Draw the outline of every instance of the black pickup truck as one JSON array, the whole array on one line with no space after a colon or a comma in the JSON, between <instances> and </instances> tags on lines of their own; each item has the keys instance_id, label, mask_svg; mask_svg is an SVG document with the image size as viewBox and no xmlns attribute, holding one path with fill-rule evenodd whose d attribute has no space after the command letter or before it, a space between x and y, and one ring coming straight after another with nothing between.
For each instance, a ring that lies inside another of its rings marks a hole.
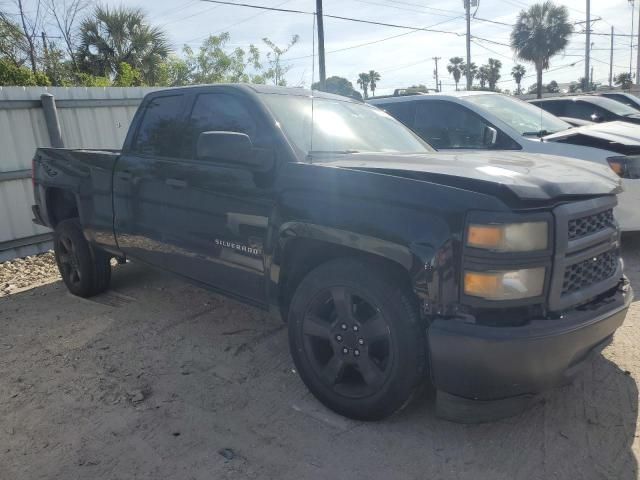
<instances>
[{"instance_id":1,"label":"black pickup truck","mask_svg":"<svg viewBox=\"0 0 640 480\"><path fill-rule=\"evenodd\" d=\"M64 281L71 292L84 297L97 294L109 287L111 259L131 259L174 273L203 286L276 313L288 323L290 350L301 379L321 402L343 415L363 419L380 419L403 407L427 378L436 388L438 413L451 419L470 420L508 415L545 389L569 379L590 354L603 346L622 323L632 297L619 254L620 233L612 212L620 182L605 166L513 152L438 153L380 109L341 97L298 89L237 85L214 85L162 90L146 96L133 120L121 151L39 148L34 157L35 222L54 228L55 255Z\"/></svg>"}]
</instances>

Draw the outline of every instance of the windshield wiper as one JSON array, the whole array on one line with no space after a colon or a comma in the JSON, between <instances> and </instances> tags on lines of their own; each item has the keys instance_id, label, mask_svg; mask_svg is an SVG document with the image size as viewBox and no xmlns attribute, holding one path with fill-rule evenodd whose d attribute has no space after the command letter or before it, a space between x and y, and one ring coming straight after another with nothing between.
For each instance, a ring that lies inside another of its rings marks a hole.
<instances>
[{"instance_id":1,"label":"windshield wiper","mask_svg":"<svg viewBox=\"0 0 640 480\"><path fill-rule=\"evenodd\" d=\"M542 137L550 134L554 132L548 132L547 130L541 129L543 130L528 132L523 132L522 135L525 136L531 136Z\"/></svg>"}]
</instances>

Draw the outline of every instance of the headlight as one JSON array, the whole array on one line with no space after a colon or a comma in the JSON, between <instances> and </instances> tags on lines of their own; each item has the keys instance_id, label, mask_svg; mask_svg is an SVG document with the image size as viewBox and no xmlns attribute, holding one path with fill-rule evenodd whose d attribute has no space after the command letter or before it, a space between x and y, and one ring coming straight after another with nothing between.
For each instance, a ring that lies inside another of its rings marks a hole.
<instances>
[{"instance_id":1,"label":"headlight","mask_svg":"<svg viewBox=\"0 0 640 480\"><path fill-rule=\"evenodd\" d=\"M513 300L541 296L543 291L545 276L545 267L507 271L477 272L469 271L465 271L464 278L464 291L466 295L480 297L489 300Z\"/></svg>"},{"instance_id":2,"label":"headlight","mask_svg":"<svg viewBox=\"0 0 640 480\"><path fill-rule=\"evenodd\" d=\"M618 156L607 158L607 161L610 167L619 177L627 179L640 179L640 156Z\"/></svg>"},{"instance_id":3,"label":"headlight","mask_svg":"<svg viewBox=\"0 0 640 480\"><path fill-rule=\"evenodd\" d=\"M524 223L502 224L492 224L488 225L472 224L468 225L467 238L467 245L471 247L504 252L520 252L544 250L548 247L548 222L526 222Z\"/></svg>"}]
</instances>

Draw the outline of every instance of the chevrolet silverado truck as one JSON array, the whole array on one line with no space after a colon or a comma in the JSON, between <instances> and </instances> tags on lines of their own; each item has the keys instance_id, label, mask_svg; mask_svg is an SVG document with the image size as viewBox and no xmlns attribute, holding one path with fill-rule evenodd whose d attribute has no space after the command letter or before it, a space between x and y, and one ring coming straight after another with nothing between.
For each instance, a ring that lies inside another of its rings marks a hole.
<instances>
[{"instance_id":1,"label":"chevrolet silverado truck","mask_svg":"<svg viewBox=\"0 0 640 480\"><path fill-rule=\"evenodd\" d=\"M380 109L343 97L297 89L241 85L216 85L170 89L147 94L135 115L121 151L38 148L33 161L36 223L54 228L54 252L64 283L73 294L88 297L109 288L112 258L133 260L176 274L205 287L278 314L287 322L290 351L301 380L322 403L345 417L380 420L403 407L427 380L435 387L438 414L466 422L508 415L518 411L540 392L570 379L591 355L606 344L623 321L633 294L623 274L619 250L620 234L613 212L621 182L609 168L589 163L517 152L437 153L412 132Z\"/></svg>"}]
</instances>

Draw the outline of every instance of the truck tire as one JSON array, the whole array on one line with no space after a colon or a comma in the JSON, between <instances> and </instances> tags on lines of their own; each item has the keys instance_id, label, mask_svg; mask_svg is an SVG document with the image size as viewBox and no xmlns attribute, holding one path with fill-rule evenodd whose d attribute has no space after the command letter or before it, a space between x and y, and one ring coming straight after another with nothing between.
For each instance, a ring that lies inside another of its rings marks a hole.
<instances>
[{"instance_id":1,"label":"truck tire","mask_svg":"<svg viewBox=\"0 0 640 480\"><path fill-rule=\"evenodd\" d=\"M56 227L54 233L54 252L59 271L66 286L72 294L82 297L89 297L105 291L109 286L111 274L110 256L105 252L90 245L84 236L78 218L62 220Z\"/></svg>"},{"instance_id":2,"label":"truck tire","mask_svg":"<svg viewBox=\"0 0 640 480\"><path fill-rule=\"evenodd\" d=\"M416 304L409 289L385 276L383 271L356 260L341 258L323 264L312 271L302 280L293 297L288 317L289 346L294 362L305 385L325 406L344 416L361 420L377 420L387 417L407 404L424 378L426 361L425 338Z\"/></svg>"}]
</instances>

